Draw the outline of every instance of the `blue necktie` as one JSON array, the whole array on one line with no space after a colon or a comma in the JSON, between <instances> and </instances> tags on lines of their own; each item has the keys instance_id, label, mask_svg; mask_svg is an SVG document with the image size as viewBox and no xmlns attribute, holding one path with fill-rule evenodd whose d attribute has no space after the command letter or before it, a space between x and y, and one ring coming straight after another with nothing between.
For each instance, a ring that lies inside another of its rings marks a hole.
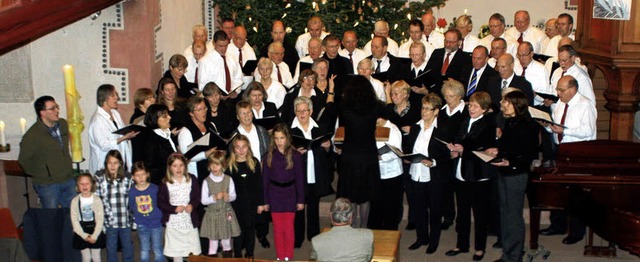
<instances>
[{"instance_id":1,"label":"blue necktie","mask_svg":"<svg viewBox=\"0 0 640 262\"><path fill-rule=\"evenodd\" d=\"M477 85L477 70L475 69L473 69L473 72L472 77L470 81L470 83L467 90L467 96L469 96L474 92L475 92Z\"/></svg>"}]
</instances>

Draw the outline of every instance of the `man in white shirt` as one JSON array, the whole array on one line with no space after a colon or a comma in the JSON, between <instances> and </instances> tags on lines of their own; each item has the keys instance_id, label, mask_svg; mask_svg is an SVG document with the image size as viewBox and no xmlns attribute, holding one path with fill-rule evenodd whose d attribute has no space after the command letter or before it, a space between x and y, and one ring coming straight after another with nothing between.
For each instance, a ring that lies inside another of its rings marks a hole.
<instances>
[{"instance_id":1,"label":"man in white shirt","mask_svg":"<svg viewBox=\"0 0 640 262\"><path fill-rule=\"evenodd\" d=\"M543 31L530 25L530 17L528 11L524 10L520 10L515 13L514 18L514 26L506 30L506 34L516 39L518 43L522 43L526 41L532 44L534 49L534 53L542 53L541 46L542 42L546 37Z\"/></svg>"},{"instance_id":2,"label":"man in white shirt","mask_svg":"<svg viewBox=\"0 0 640 262\"><path fill-rule=\"evenodd\" d=\"M339 54L344 57L349 59L356 73L358 65L360 61L368 56L364 50L357 48L358 42L358 38L356 32L352 30L348 30L343 33L342 44L344 48L339 51Z\"/></svg>"},{"instance_id":3,"label":"man in white shirt","mask_svg":"<svg viewBox=\"0 0 640 262\"><path fill-rule=\"evenodd\" d=\"M551 18L546 22L545 27L545 32L546 38L541 42L541 46L540 53L544 54L547 48L549 43L552 38L559 34L558 29L557 31L556 23L557 19L555 18Z\"/></svg>"},{"instance_id":4,"label":"man in white shirt","mask_svg":"<svg viewBox=\"0 0 640 262\"><path fill-rule=\"evenodd\" d=\"M308 43L311 38L318 38L321 40L325 38L329 33L325 32L325 26L323 20L318 16L313 16L308 20L307 25L307 32L300 35L297 39L295 46L297 52L299 57L303 57L308 55Z\"/></svg>"},{"instance_id":5,"label":"man in white shirt","mask_svg":"<svg viewBox=\"0 0 640 262\"><path fill-rule=\"evenodd\" d=\"M184 75L187 80L191 83L198 84L199 80L198 81L199 70L198 66L199 62L210 50L207 49L207 43L203 40L195 40L192 45L191 52L191 56L184 56L187 60L188 64L187 69Z\"/></svg>"},{"instance_id":6,"label":"man in white shirt","mask_svg":"<svg viewBox=\"0 0 640 262\"><path fill-rule=\"evenodd\" d=\"M549 73L546 69L543 64L537 61L533 60L533 45L527 41L525 41L519 45L518 49L517 56L522 67L522 71L520 75L530 82L534 93L554 94L553 90L551 89L548 81L549 77ZM536 94L534 97L534 104L531 106L538 106L543 104L544 99Z\"/></svg>"},{"instance_id":7,"label":"man in white shirt","mask_svg":"<svg viewBox=\"0 0 640 262\"><path fill-rule=\"evenodd\" d=\"M462 36L462 43L459 49L465 52L472 53L476 46L478 46L480 42L480 39L471 33L473 29L473 24L470 16L466 15L461 15L455 22L456 29L461 32Z\"/></svg>"},{"instance_id":8,"label":"man in white shirt","mask_svg":"<svg viewBox=\"0 0 640 262\"><path fill-rule=\"evenodd\" d=\"M430 59L431 53L436 49L432 45L427 42L422 32L423 32L424 27L420 20L415 19L410 22L409 27L409 33L410 37L409 40L400 46L398 54L398 57L406 58L410 58L409 54L411 45L416 42L421 42L425 46L426 60Z\"/></svg>"},{"instance_id":9,"label":"man in white shirt","mask_svg":"<svg viewBox=\"0 0 640 262\"><path fill-rule=\"evenodd\" d=\"M559 79L564 76L571 75L578 83L578 92L587 98L595 105L596 101L595 94L594 94L592 82L587 72L585 71L576 64L577 52L571 45L565 45L558 48L558 61L560 65L553 73L551 79L551 85L553 89L557 89Z\"/></svg>"},{"instance_id":10,"label":"man in white shirt","mask_svg":"<svg viewBox=\"0 0 640 262\"><path fill-rule=\"evenodd\" d=\"M271 76L272 80L278 81L287 89L291 87L295 84L291 75L287 64L283 62L284 54L285 50L282 44L278 42L275 42L269 45L268 51L268 55L269 59L273 62L273 68ZM256 69L253 75L254 75L255 81L259 81L262 80L257 68Z\"/></svg>"},{"instance_id":11,"label":"man in white shirt","mask_svg":"<svg viewBox=\"0 0 640 262\"><path fill-rule=\"evenodd\" d=\"M597 113L595 104L578 92L579 82L572 76L566 75L559 79L556 89L559 99L553 112L553 118L556 123L566 126L566 128L556 125L545 124L547 131L554 133L554 139L556 144L595 140L597 132L596 119L597 121ZM552 211L550 216L551 224L548 228L540 231L541 235L557 235L564 234L567 230L567 220L566 213L557 211ZM586 229L585 225L580 221L572 217L568 226L569 232L568 236L561 241L565 244L573 244L579 242L584 236Z\"/></svg>"},{"instance_id":12,"label":"man in white shirt","mask_svg":"<svg viewBox=\"0 0 640 262\"><path fill-rule=\"evenodd\" d=\"M517 47L518 43L516 39L505 33L505 20L504 16L499 13L495 13L490 17L489 22L490 34L486 36L480 40L480 44L488 48L491 53L491 45L492 41L496 38L503 38L506 42L506 52L514 56L517 52Z\"/></svg>"},{"instance_id":13,"label":"man in white shirt","mask_svg":"<svg viewBox=\"0 0 640 262\"><path fill-rule=\"evenodd\" d=\"M183 55L187 58L188 64L187 71L185 72L185 76L189 82L198 84L195 80L196 69L197 67L197 62L201 57L209 53L213 48L213 42L211 41L207 42L208 38L208 29L204 25L198 24L193 27L192 32L193 43L185 49ZM196 41L202 41L206 44L203 49L205 53L201 54L198 54L199 58L194 57L193 47Z\"/></svg>"},{"instance_id":14,"label":"man in white shirt","mask_svg":"<svg viewBox=\"0 0 640 262\"><path fill-rule=\"evenodd\" d=\"M235 23L233 19L229 18L223 18L222 21L222 23L220 27L220 30L224 31L227 35L227 36L230 40L233 36L233 31L235 27Z\"/></svg>"},{"instance_id":15,"label":"man in white shirt","mask_svg":"<svg viewBox=\"0 0 640 262\"><path fill-rule=\"evenodd\" d=\"M389 37L389 26L387 22L382 20L378 21L374 24L374 33L373 31L374 36L378 36L385 37L387 40L388 44L387 51L391 54L395 56L399 55L398 54L398 46L397 42ZM369 41L364 47L363 49L367 54L371 54L371 41Z\"/></svg>"},{"instance_id":16,"label":"man in white shirt","mask_svg":"<svg viewBox=\"0 0 640 262\"><path fill-rule=\"evenodd\" d=\"M500 38L496 38L492 40L491 44L490 53L491 58L488 59L488 63L491 67L495 68L497 61L497 59L507 52L506 51L507 47L507 43L504 39ZM514 56L515 61L514 68L514 72L517 74L521 74L522 70L522 67L516 56Z\"/></svg>"},{"instance_id":17,"label":"man in white shirt","mask_svg":"<svg viewBox=\"0 0 640 262\"><path fill-rule=\"evenodd\" d=\"M397 77L397 72L400 66L400 63L396 57L392 55L387 52L387 39L381 36L373 36L371 47L372 55L367 58L371 59L374 65L374 74L389 72L385 74L378 75L380 81L386 81L391 78Z\"/></svg>"},{"instance_id":18,"label":"man in white shirt","mask_svg":"<svg viewBox=\"0 0 640 262\"><path fill-rule=\"evenodd\" d=\"M421 17L421 21L423 25L423 33L425 37L427 42L431 44L435 49L444 47L444 35L441 33L434 30L436 27L436 20L431 12L427 12Z\"/></svg>"},{"instance_id":19,"label":"man in white shirt","mask_svg":"<svg viewBox=\"0 0 640 262\"><path fill-rule=\"evenodd\" d=\"M226 52L227 56L233 59L239 63L240 69L245 65L247 61L252 60L256 60L256 56L254 51L250 44L247 43L247 32L244 26L240 25L240 26L235 27L231 44L228 47Z\"/></svg>"},{"instance_id":20,"label":"man in white shirt","mask_svg":"<svg viewBox=\"0 0 640 262\"><path fill-rule=\"evenodd\" d=\"M542 53L548 56L557 56L557 49L558 43L562 37L568 37L575 41L575 36L573 33L573 17L567 13L563 13L558 16L556 23L556 27L558 31L559 35L557 35L550 39L546 49Z\"/></svg>"},{"instance_id":21,"label":"man in white shirt","mask_svg":"<svg viewBox=\"0 0 640 262\"><path fill-rule=\"evenodd\" d=\"M219 30L214 33L214 51L202 58L199 64L198 81L199 89L202 90L207 83L212 82L216 83L220 88L222 90L221 99L225 100L228 98L235 99L240 91L238 90L242 83L242 72L238 62L231 58L227 59L226 54L227 48L230 42L229 39L224 31Z\"/></svg>"},{"instance_id":22,"label":"man in white shirt","mask_svg":"<svg viewBox=\"0 0 640 262\"><path fill-rule=\"evenodd\" d=\"M300 72L306 69L311 69L311 64L317 59L321 57L322 53L322 40L318 38L311 38L308 43L308 49L309 54L307 56L301 57L296 66L295 74L294 75L293 80L296 84L299 78Z\"/></svg>"}]
</instances>

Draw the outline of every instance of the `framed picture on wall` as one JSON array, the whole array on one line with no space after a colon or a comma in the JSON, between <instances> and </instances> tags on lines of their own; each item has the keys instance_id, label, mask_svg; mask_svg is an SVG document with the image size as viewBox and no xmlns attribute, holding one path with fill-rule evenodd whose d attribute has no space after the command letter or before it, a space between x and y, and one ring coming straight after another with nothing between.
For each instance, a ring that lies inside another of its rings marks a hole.
<instances>
[{"instance_id":1,"label":"framed picture on wall","mask_svg":"<svg viewBox=\"0 0 640 262\"><path fill-rule=\"evenodd\" d=\"M568 10L577 10L579 0L564 0L565 5L565 9Z\"/></svg>"},{"instance_id":2,"label":"framed picture on wall","mask_svg":"<svg viewBox=\"0 0 640 262\"><path fill-rule=\"evenodd\" d=\"M632 0L594 0L593 11L593 18L598 19L623 20L630 20L630 12L631 8Z\"/></svg>"}]
</instances>

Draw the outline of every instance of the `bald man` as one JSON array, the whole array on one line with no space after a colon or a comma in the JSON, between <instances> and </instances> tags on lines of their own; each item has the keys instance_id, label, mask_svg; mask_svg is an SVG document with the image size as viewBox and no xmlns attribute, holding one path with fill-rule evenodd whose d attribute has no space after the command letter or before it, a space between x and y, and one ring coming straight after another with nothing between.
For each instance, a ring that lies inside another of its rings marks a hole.
<instances>
[{"instance_id":1,"label":"bald man","mask_svg":"<svg viewBox=\"0 0 640 262\"><path fill-rule=\"evenodd\" d=\"M514 59L512 55L508 54L504 54L497 59L496 68L500 77L496 77L491 80L488 86L490 95L491 95L492 105L494 112L500 112L500 102L502 98L502 91L508 87L512 87L520 89L527 97L530 105L532 106L534 94L530 83L523 77L519 76L514 73Z\"/></svg>"},{"instance_id":2,"label":"bald man","mask_svg":"<svg viewBox=\"0 0 640 262\"><path fill-rule=\"evenodd\" d=\"M399 46L398 46L397 42L389 37L389 31L390 31L388 23L386 21L380 20L381 21L377 21L374 25L374 33L373 31L374 36L379 36L384 37L386 38L388 43L387 50L391 55L396 56L398 55ZM371 41L370 41L364 46L363 50L369 55L371 55Z\"/></svg>"},{"instance_id":3,"label":"bald man","mask_svg":"<svg viewBox=\"0 0 640 262\"><path fill-rule=\"evenodd\" d=\"M545 24L545 32L546 38L542 41L541 46L541 53L545 52L548 46L550 40L554 37L559 34L559 33L556 27L556 18L550 18Z\"/></svg>"},{"instance_id":4,"label":"bald man","mask_svg":"<svg viewBox=\"0 0 640 262\"><path fill-rule=\"evenodd\" d=\"M421 21L423 25L423 33L425 37L427 42L431 44L435 48L444 48L444 35L441 33L434 30L437 28L436 19L431 12L427 12L421 17Z\"/></svg>"},{"instance_id":5,"label":"bald man","mask_svg":"<svg viewBox=\"0 0 640 262\"><path fill-rule=\"evenodd\" d=\"M279 20L273 21L271 35L272 40L264 45L260 51L260 57L268 57L268 48L271 43L277 42L282 44L285 50L283 60L289 68L291 74L293 75L295 72L294 70L299 59L300 58L294 46L290 45L285 39L286 35L286 28L283 22Z\"/></svg>"},{"instance_id":6,"label":"bald man","mask_svg":"<svg viewBox=\"0 0 640 262\"><path fill-rule=\"evenodd\" d=\"M303 57L308 55L308 43L311 38L318 38L322 41L329 33L325 32L325 27L324 22L321 18L317 16L313 16L308 20L307 25L307 32L303 34L298 37L296 42L295 47L299 57Z\"/></svg>"},{"instance_id":7,"label":"bald man","mask_svg":"<svg viewBox=\"0 0 640 262\"><path fill-rule=\"evenodd\" d=\"M239 63L240 67L243 67L247 61L257 59L254 51L250 44L247 43L247 32L244 26L236 26L232 32L233 38L231 39L231 43L228 47L226 52L227 56L233 59Z\"/></svg>"},{"instance_id":8,"label":"bald man","mask_svg":"<svg viewBox=\"0 0 640 262\"><path fill-rule=\"evenodd\" d=\"M342 43L343 48L339 52L340 55L350 60L352 64L354 72L357 72L358 64L360 61L368 56L366 52L358 47L358 37L355 31L351 30L343 32Z\"/></svg>"},{"instance_id":9,"label":"bald man","mask_svg":"<svg viewBox=\"0 0 640 262\"><path fill-rule=\"evenodd\" d=\"M506 30L506 34L516 39L519 44L525 41L531 43L534 49L534 53L538 54L542 52L542 48L541 48L543 40L546 39L545 33L541 30L535 27L531 26L530 21L530 17L528 11L524 10L520 10L515 13L514 18L514 26Z\"/></svg>"}]
</instances>

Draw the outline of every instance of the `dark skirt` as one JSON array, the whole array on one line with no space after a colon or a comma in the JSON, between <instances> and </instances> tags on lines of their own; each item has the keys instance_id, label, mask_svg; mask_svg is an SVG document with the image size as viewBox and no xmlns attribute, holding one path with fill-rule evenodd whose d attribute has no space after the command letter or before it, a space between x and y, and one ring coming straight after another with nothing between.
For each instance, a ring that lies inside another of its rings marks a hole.
<instances>
[{"instance_id":1,"label":"dark skirt","mask_svg":"<svg viewBox=\"0 0 640 262\"><path fill-rule=\"evenodd\" d=\"M337 197L343 197L348 199L354 203L362 203L370 201L374 198L376 189L380 182L380 175L379 166L376 154L348 154L342 153L339 169L338 188Z\"/></svg>"}]
</instances>

